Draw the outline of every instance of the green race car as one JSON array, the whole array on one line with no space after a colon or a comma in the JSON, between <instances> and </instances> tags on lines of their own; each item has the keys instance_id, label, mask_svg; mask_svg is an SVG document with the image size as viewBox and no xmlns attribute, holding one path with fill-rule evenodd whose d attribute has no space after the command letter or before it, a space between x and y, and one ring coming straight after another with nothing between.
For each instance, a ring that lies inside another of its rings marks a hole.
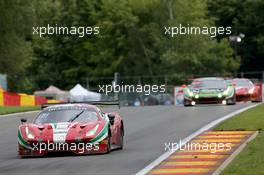
<instances>
[{"instance_id":1,"label":"green race car","mask_svg":"<svg viewBox=\"0 0 264 175\"><path fill-rule=\"evenodd\" d=\"M227 81L222 78L219 78L214 77L210 78L200 78L194 79L192 83L188 86L183 88L184 96L184 106L193 106L197 104L212 104L217 103L227 105L232 105L236 104L236 100L235 89L232 84L228 83Z\"/></svg>"}]
</instances>

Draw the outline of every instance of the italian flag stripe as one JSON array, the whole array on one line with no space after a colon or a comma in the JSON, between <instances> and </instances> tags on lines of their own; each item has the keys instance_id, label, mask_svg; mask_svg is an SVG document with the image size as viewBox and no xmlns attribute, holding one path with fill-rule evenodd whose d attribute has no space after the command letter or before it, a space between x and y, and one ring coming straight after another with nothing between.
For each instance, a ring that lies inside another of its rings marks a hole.
<instances>
[{"instance_id":1,"label":"italian flag stripe","mask_svg":"<svg viewBox=\"0 0 264 175\"><path fill-rule=\"evenodd\" d=\"M24 140L20 131L19 129L18 131L18 141L21 145L25 147L25 148L32 149L28 143L27 144L26 140Z\"/></svg>"},{"instance_id":2,"label":"italian flag stripe","mask_svg":"<svg viewBox=\"0 0 264 175\"><path fill-rule=\"evenodd\" d=\"M102 140L102 136L103 137L107 135L106 133L108 132L108 123L106 123L104 127L101 131L96 137L91 140L92 143L99 141L97 140Z\"/></svg>"}]
</instances>

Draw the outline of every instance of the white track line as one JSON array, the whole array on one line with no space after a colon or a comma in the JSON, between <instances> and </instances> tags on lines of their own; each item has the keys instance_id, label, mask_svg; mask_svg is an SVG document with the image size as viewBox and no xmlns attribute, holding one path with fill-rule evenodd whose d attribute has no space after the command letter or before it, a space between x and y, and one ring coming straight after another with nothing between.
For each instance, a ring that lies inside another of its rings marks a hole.
<instances>
[{"instance_id":1,"label":"white track line","mask_svg":"<svg viewBox=\"0 0 264 175\"><path fill-rule=\"evenodd\" d=\"M255 104L241 109L235 111L220 118L216 120L215 120L201 128L187 137L183 140L182 139L182 143L183 145L190 141L192 139L200 134L205 131L210 129L223 121L232 117L238 114L247 110L255 107L260 104L259 102L259 104ZM151 170L158 165L172 154L179 149L175 149L172 151L168 151L163 154L144 168L134 175L144 175L148 173Z\"/></svg>"},{"instance_id":2,"label":"white track line","mask_svg":"<svg viewBox=\"0 0 264 175\"><path fill-rule=\"evenodd\" d=\"M39 112L39 110L36 110L34 111L20 112L16 113L6 114L0 115L0 118L2 118L10 116L20 115L32 113L37 112Z\"/></svg>"}]
</instances>

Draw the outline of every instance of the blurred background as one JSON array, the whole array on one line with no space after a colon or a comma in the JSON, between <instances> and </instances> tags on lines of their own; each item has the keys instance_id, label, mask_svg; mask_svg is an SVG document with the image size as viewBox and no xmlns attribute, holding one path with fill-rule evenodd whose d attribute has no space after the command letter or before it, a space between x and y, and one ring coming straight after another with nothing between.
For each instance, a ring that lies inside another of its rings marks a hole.
<instances>
[{"instance_id":1,"label":"blurred background","mask_svg":"<svg viewBox=\"0 0 264 175\"><path fill-rule=\"evenodd\" d=\"M69 93L78 84L95 98L100 94L100 99L115 99L115 93L108 96L98 93L98 86L104 84L110 84L114 81L126 84L165 84L168 91L164 94L152 94L148 96L141 94L127 93L118 95L125 105L139 105L143 100L145 104L173 104L173 92L174 86L188 83L191 78L207 76L240 77L254 78L261 82L264 78L264 0L258 0L128 0L4 0L0 0L0 84L3 89L13 92L20 92L45 96L49 99L69 100ZM180 24L194 26L232 26L232 34L228 36L222 35L214 38L204 35L181 35L171 38L164 34L164 26L177 26ZM62 36L57 35L41 37L32 34L34 26L47 26L47 24L55 26L100 26L100 36L91 35L82 38L72 35Z\"/></svg>"}]
</instances>

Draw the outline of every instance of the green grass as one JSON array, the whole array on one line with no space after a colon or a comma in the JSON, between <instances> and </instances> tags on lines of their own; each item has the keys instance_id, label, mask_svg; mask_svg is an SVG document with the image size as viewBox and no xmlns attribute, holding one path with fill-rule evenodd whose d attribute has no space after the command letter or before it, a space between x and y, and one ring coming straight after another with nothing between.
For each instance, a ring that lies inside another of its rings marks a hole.
<instances>
[{"instance_id":1,"label":"green grass","mask_svg":"<svg viewBox=\"0 0 264 175\"><path fill-rule=\"evenodd\" d=\"M264 175L264 131L263 133L264 127L264 103L258 106L242 113L224 122L217 126L214 130L247 130L254 131L258 130L260 131L257 137L247 145L245 149L235 158L221 174L222 175Z\"/></svg>"},{"instance_id":2,"label":"green grass","mask_svg":"<svg viewBox=\"0 0 264 175\"><path fill-rule=\"evenodd\" d=\"M40 106L20 106L22 107L18 106L1 106L0 109L0 115L5 114L15 113L20 112L32 111L36 110L40 110Z\"/></svg>"}]
</instances>

